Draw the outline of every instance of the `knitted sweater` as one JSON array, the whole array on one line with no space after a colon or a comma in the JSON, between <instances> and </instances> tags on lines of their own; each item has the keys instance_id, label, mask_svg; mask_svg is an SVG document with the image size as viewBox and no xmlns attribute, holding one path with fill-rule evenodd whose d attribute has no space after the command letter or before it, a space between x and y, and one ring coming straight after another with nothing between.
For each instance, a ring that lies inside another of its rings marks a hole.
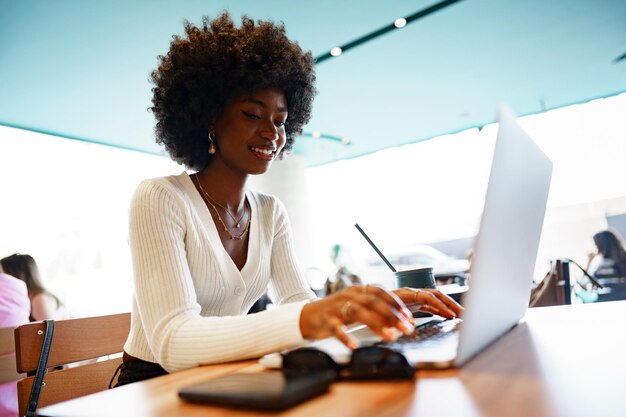
<instances>
[{"instance_id":1,"label":"knitted sweater","mask_svg":"<svg viewBox=\"0 0 626 417\"><path fill-rule=\"evenodd\" d=\"M247 261L240 272L222 245L210 212L187 173L181 175L145 180L137 187L130 209L130 242L134 274L134 296L131 317L131 331L123 349L131 355L144 360L158 363L170 372L206 364L258 357L266 353L284 349L304 342L298 326L302 306L315 297L297 266L287 214L279 200L269 195L250 191L246 193L251 210ZM267 290L277 308L246 316L250 307Z\"/></svg>"}]
</instances>

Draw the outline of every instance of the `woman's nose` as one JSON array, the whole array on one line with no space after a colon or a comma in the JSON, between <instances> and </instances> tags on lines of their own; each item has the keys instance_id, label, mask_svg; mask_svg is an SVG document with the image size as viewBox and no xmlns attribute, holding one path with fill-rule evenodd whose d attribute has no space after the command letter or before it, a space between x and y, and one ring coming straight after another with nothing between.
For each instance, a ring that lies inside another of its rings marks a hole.
<instances>
[{"instance_id":1,"label":"woman's nose","mask_svg":"<svg viewBox=\"0 0 626 417\"><path fill-rule=\"evenodd\" d=\"M275 123L264 123L261 129L261 136L265 139L270 141L274 141L278 139L278 128L273 124Z\"/></svg>"}]
</instances>

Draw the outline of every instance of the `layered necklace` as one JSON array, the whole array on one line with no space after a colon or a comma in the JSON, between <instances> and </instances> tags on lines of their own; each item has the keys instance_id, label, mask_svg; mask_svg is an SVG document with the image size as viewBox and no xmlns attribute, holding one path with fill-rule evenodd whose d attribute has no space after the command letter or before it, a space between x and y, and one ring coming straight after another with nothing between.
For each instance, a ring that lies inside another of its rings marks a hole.
<instances>
[{"instance_id":1,"label":"layered necklace","mask_svg":"<svg viewBox=\"0 0 626 417\"><path fill-rule=\"evenodd\" d=\"M226 207L225 207L216 202L204 189L197 175L195 175L195 179L204 199L215 212L219 221L222 225L225 232L229 235L231 240L243 240L245 235L249 229L251 217L251 211L248 200L245 198L244 207L244 211L238 220ZM244 229L237 235L233 235L223 220L217 208L218 206L227 213L235 223L235 229L241 229L241 221L248 212L248 219Z\"/></svg>"}]
</instances>

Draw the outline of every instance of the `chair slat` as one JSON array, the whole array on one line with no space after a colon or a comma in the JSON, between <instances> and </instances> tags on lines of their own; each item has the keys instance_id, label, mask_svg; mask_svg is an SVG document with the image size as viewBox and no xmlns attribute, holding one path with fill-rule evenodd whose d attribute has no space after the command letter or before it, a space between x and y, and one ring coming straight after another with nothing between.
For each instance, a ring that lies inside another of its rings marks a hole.
<instances>
[{"instance_id":1,"label":"chair slat","mask_svg":"<svg viewBox=\"0 0 626 417\"><path fill-rule=\"evenodd\" d=\"M90 394L108 389L108 385L117 368L122 361L121 357L108 360L61 370L48 372L44 378L45 385L41 388L41 393L39 398L38 407L42 407L78 397ZM28 401L34 377L28 377L18 381L18 387L17 385L19 409L20 416L25 414L25 407Z\"/></svg>"},{"instance_id":2,"label":"chair slat","mask_svg":"<svg viewBox=\"0 0 626 417\"><path fill-rule=\"evenodd\" d=\"M104 358L97 362L84 363L90 359L121 353L130 329L130 312L114 315L55 321L55 328L48 361L48 371L44 377L44 383L37 407L41 407L107 389L111 379L122 360L119 356L112 359ZM44 337L45 325L42 321L20 326L15 330L16 365L17 371L28 372L32 375L36 369ZM35 376L28 376L18 381L17 386L20 415L24 415ZM66 364L75 364L60 370L51 369Z\"/></svg>"},{"instance_id":3,"label":"chair slat","mask_svg":"<svg viewBox=\"0 0 626 417\"><path fill-rule=\"evenodd\" d=\"M11 353L15 353L14 331L16 326L9 327L0 327L0 355Z\"/></svg>"},{"instance_id":4,"label":"chair slat","mask_svg":"<svg viewBox=\"0 0 626 417\"><path fill-rule=\"evenodd\" d=\"M14 353L10 354L7 354L0 356L0 384L7 382L15 381L25 376L25 374L19 373L16 370L16 363L15 354Z\"/></svg>"},{"instance_id":5,"label":"chair slat","mask_svg":"<svg viewBox=\"0 0 626 417\"><path fill-rule=\"evenodd\" d=\"M48 367L54 367L93 358L109 355L120 352L130 330L130 312L115 315L56 321L54 335L48 361ZM16 331L16 353L17 371L22 372L34 372L37 367L45 330L44 322L38 322L27 325L19 326Z\"/></svg>"},{"instance_id":6,"label":"chair slat","mask_svg":"<svg viewBox=\"0 0 626 417\"><path fill-rule=\"evenodd\" d=\"M16 381L26 375L16 371L16 361L14 336L15 326L9 326L0 328L0 384L12 381Z\"/></svg>"}]
</instances>

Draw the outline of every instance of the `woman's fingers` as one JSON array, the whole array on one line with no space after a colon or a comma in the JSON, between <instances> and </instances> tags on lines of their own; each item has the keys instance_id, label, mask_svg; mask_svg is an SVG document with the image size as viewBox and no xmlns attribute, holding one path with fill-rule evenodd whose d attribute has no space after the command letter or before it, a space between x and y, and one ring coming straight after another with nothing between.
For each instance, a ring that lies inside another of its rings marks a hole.
<instances>
[{"instance_id":1,"label":"woman's fingers","mask_svg":"<svg viewBox=\"0 0 626 417\"><path fill-rule=\"evenodd\" d=\"M403 314L407 319L412 320L412 313L408 309L405 304L397 295L382 288L374 285L366 285L364 286L357 286L351 287L353 291L355 291L358 293L364 294L376 297L381 299L396 310Z\"/></svg>"},{"instance_id":2,"label":"woman's fingers","mask_svg":"<svg viewBox=\"0 0 626 417\"><path fill-rule=\"evenodd\" d=\"M344 293L347 300L341 308L340 313L341 318L346 324L357 322L367 325L376 333L386 340L390 340L395 335L389 328L394 327L404 334L411 334L414 330L414 322L412 316L407 317L410 313L399 299L380 288L374 287L354 287Z\"/></svg>"},{"instance_id":3,"label":"woman's fingers","mask_svg":"<svg viewBox=\"0 0 626 417\"><path fill-rule=\"evenodd\" d=\"M416 299L416 303L425 305L431 308L429 311L447 318L454 318L458 315L451 309L442 301L436 295L431 292L427 292L422 290L417 290L415 298Z\"/></svg>"},{"instance_id":4,"label":"woman's fingers","mask_svg":"<svg viewBox=\"0 0 626 417\"><path fill-rule=\"evenodd\" d=\"M358 314L355 320L371 327L396 327L402 332L407 334L412 332L415 324L400 310L394 305L391 305L381 298L375 295L367 294L366 295L356 294L353 299L355 303L355 310Z\"/></svg>"},{"instance_id":5,"label":"woman's fingers","mask_svg":"<svg viewBox=\"0 0 626 417\"><path fill-rule=\"evenodd\" d=\"M303 307L300 317L300 328L303 338L318 339L330 336L335 336L350 348L355 348L359 344L346 332L345 325L357 322L364 324L369 327L384 340L391 340L396 334L390 328L396 328L400 333L409 334L414 331L414 321L403 302L396 296L391 294L379 287L369 286L365 287L352 287L308 304Z\"/></svg>"},{"instance_id":6,"label":"woman's fingers","mask_svg":"<svg viewBox=\"0 0 626 417\"><path fill-rule=\"evenodd\" d=\"M457 317L461 314L462 309L456 302L446 295L437 290L421 290L415 290L416 294L415 297L416 303L426 305L430 307L430 312L437 314L450 319Z\"/></svg>"},{"instance_id":7,"label":"woman's fingers","mask_svg":"<svg viewBox=\"0 0 626 417\"><path fill-rule=\"evenodd\" d=\"M424 289L402 288L395 291L395 294L408 305L419 304L423 305L422 309L435 314L448 318L452 318L460 316L463 308L451 298L448 296L435 289Z\"/></svg>"},{"instance_id":8,"label":"woman's fingers","mask_svg":"<svg viewBox=\"0 0 626 417\"><path fill-rule=\"evenodd\" d=\"M435 294L440 300L444 302L448 308L454 312L456 317L460 316L463 310L463 307L453 299L445 294L441 293L440 291L436 290Z\"/></svg>"},{"instance_id":9,"label":"woman's fingers","mask_svg":"<svg viewBox=\"0 0 626 417\"><path fill-rule=\"evenodd\" d=\"M348 334L346 333L346 329L344 325L340 319L336 317L329 317L329 324L331 327L331 334L337 338L349 348L354 349L358 348L358 342Z\"/></svg>"},{"instance_id":10,"label":"woman's fingers","mask_svg":"<svg viewBox=\"0 0 626 417\"><path fill-rule=\"evenodd\" d=\"M366 308L361 305L354 305L351 319L352 317L356 323L357 322L367 325L373 332L381 337L385 341L393 341L400 333L411 334L414 330L414 326L404 319L397 321L394 323L390 323L376 311ZM395 332L391 329L394 327L398 329Z\"/></svg>"}]
</instances>

